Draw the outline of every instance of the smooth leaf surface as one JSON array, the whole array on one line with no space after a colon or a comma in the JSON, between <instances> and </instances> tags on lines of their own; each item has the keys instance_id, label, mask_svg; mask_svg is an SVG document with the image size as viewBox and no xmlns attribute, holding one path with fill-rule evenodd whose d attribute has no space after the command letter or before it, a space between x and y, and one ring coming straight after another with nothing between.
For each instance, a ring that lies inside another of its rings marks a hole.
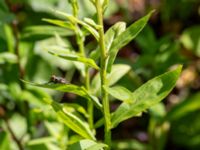
<instances>
[{"instance_id":1,"label":"smooth leaf surface","mask_svg":"<svg viewBox=\"0 0 200 150\"><path fill-rule=\"evenodd\" d=\"M109 74L107 74L107 83L110 87L111 86L121 79L131 68L129 65L121 64L117 64L113 66L113 69L111 73ZM99 92L100 90L100 75L98 72L93 79L91 85L92 93L96 93L95 94Z\"/></svg>"},{"instance_id":2,"label":"smooth leaf surface","mask_svg":"<svg viewBox=\"0 0 200 150\"><path fill-rule=\"evenodd\" d=\"M177 69L170 71L154 78L150 80L146 83L133 92L133 98L137 101L133 103L129 103L123 102L112 115L112 119L111 120L112 124L112 128L116 127L119 123L130 118L135 116L140 113L154 105L158 103L162 100L168 95L175 85L178 78L180 74L182 67L183 66L178 66Z\"/></svg>"},{"instance_id":3,"label":"smooth leaf surface","mask_svg":"<svg viewBox=\"0 0 200 150\"><path fill-rule=\"evenodd\" d=\"M101 150L102 148L107 147L107 145L102 143L97 143L94 141L86 139L82 140L69 146L69 148L67 149L72 150Z\"/></svg>"},{"instance_id":4,"label":"smooth leaf surface","mask_svg":"<svg viewBox=\"0 0 200 150\"><path fill-rule=\"evenodd\" d=\"M105 35L105 43L107 51L109 51L112 45L114 40L122 33L126 30L126 23L124 22L118 22L115 24L110 28L108 30Z\"/></svg>"},{"instance_id":5,"label":"smooth leaf surface","mask_svg":"<svg viewBox=\"0 0 200 150\"><path fill-rule=\"evenodd\" d=\"M68 30L65 29L60 27L47 25L40 25L36 26L30 26L26 28L22 31L21 39L24 40L28 40L28 41L30 40L31 41L44 39L55 35L55 33L57 33L61 36L70 36L74 34L72 31Z\"/></svg>"},{"instance_id":6,"label":"smooth leaf surface","mask_svg":"<svg viewBox=\"0 0 200 150\"><path fill-rule=\"evenodd\" d=\"M88 116L88 114L84 107L82 107L82 106L75 103L67 103L69 104L64 104L63 108L64 107L63 109L67 111L69 110L73 112L75 111L83 115L83 117L84 115L86 119Z\"/></svg>"},{"instance_id":7,"label":"smooth leaf surface","mask_svg":"<svg viewBox=\"0 0 200 150\"><path fill-rule=\"evenodd\" d=\"M29 147L31 145L36 145L44 143L48 143L56 140L52 137L42 137L44 138L40 138L29 141L28 143Z\"/></svg>"},{"instance_id":8,"label":"smooth leaf surface","mask_svg":"<svg viewBox=\"0 0 200 150\"><path fill-rule=\"evenodd\" d=\"M59 150L59 147L56 145L52 143L57 141L56 140L56 139L52 137L43 137L45 138L40 138L29 141L27 145L28 149L33 150L37 149L46 150L50 150L54 149L55 150Z\"/></svg>"},{"instance_id":9,"label":"smooth leaf surface","mask_svg":"<svg viewBox=\"0 0 200 150\"><path fill-rule=\"evenodd\" d=\"M0 134L0 149L3 150L9 150L10 148L10 143L8 133L4 131L1 131Z\"/></svg>"},{"instance_id":10,"label":"smooth leaf surface","mask_svg":"<svg viewBox=\"0 0 200 150\"><path fill-rule=\"evenodd\" d=\"M149 13L145 16L134 23L130 26L114 40L110 50L109 53L109 57L107 69L107 72L111 72L112 66L119 50L126 45L137 36L140 32L145 26L147 23L153 12L152 10L150 13Z\"/></svg>"},{"instance_id":11,"label":"smooth leaf surface","mask_svg":"<svg viewBox=\"0 0 200 150\"><path fill-rule=\"evenodd\" d=\"M104 123L104 118L100 118L94 125L95 128L97 128L101 127Z\"/></svg>"},{"instance_id":12,"label":"smooth leaf surface","mask_svg":"<svg viewBox=\"0 0 200 150\"><path fill-rule=\"evenodd\" d=\"M42 97L36 97L38 96L34 93L30 93L34 91L22 91L19 98L22 102L24 100L28 102L30 103L28 104L38 107L44 107L44 103L45 104L42 100L41 102L41 98L44 98Z\"/></svg>"},{"instance_id":13,"label":"smooth leaf surface","mask_svg":"<svg viewBox=\"0 0 200 150\"><path fill-rule=\"evenodd\" d=\"M130 100L132 104L134 98L132 92L131 92L127 89L124 87L120 86L108 87L104 86L104 89L112 96L117 99L128 103Z\"/></svg>"},{"instance_id":14,"label":"smooth leaf surface","mask_svg":"<svg viewBox=\"0 0 200 150\"><path fill-rule=\"evenodd\" d=\"M14 40L14 35L13 34L15 33L12 32L12 28L8 25L5 24L4 26L5 36L6 34L6 39L7 43L8 51L12 53L16 53L14 51L14 43L15 45Z\"/></svg>"},{"instance_id":15,"label":"smooth leaf surface","mask_svg":"<svg viewBox=\"0 0 200 150\"><path fill-rule=\"evenodd\" d=\"M67 130L65 126L65 125L58 123L60 122L55 122L45 121L44 123L45 127L48 131L49 135L54 137L59 140L62 136L63 139L64 137L63 135L67 136L68 135L67 132L68 127ZM64 132L66 133L63 133Z\"/></svg>"},{"instance_id":16,"label":"smooth leaf surface","mask_svg":"<svg viewBox=\"0 0 200 150\"><path fill-rule=\"evenodd\" d=\"M49 19L43 18L45 19L41 19L44 21L58 26L66 28L72 30L74 30L74 26L70 23L66 21L59 20L53 19Z\"/></svg>"},{"instance_id":17,"label":"smooth leaf surface","mask_svg":"<svg viewBox=\"0 0 200 150\"><path fill-rule=\"evenodd\" d=\"M166 110L164 103L161 102L153 106L149 109L149 113L150 113L152 119L156 119L154 120L157 121L164 117L166 114L167 113Z\"/></svg>"},{"instance_id":18,"label":"smooth leaf surface","mask_svg":"<svg viewBox=\"0 0 200 150\"><path fill-rule=\"evenodd\" d=\"M8 52L2 52L4 53L0 53L0 64L7 62L10 63L17 63L17 56L15 54Z\"/></svg>"},{"instance_id":19,"label":"smooth leaf surface","mask_svg":"<svg viewBox=\"0 0 200 150\"><path fill-rule=\"evenodd\" d=\"M93 145L86 149L87 150L103 150L103 148L106 148L109 147L105 144L101 143L97 143Z\"/></svg>"},{"instance_id":20,"label":"smooth leaf surface","mask_svg":"<svg viewBox=\"0 0 200 150\"><path fill-rule=\"evenodd\" d=\"M89 18L84 18L84 22L85 22L90 25L96 28L97 30L99 26L99 25L96 24L95 21Z\"/></svg>"},{"instance_id":21,"label":"smooth leaf surface","mask_svg":"<svg viewBox=\"0 0 200 150\"><path fill-rule=\"evenodd\" d=\"M115 38L117 38L121 33L125 31L126 27L126 23L124 22L119 22L115 24L106 31L105 36L105 46L107 51L109 51ZM97 60L100 56L100 50L98 46L97 49L91 52L90 57L95 60Z\"/></svg>"},{"instance_id":22,"label":"smooth leaf surface","mask_svg":"<svg viewBox=\"0 0 200 150\"><path fill-rule=\"evenodd\" d=\"M25 133L26 135L27 127L26 120L24 119L27 119L23 116L19 114L15 113L15 115L14 113L10 119L9 118L9 123L10 127L17 138L19 138L23 136Z\"/></svg>"},{"instance_id":23,"label":"smooth leaf surface","mask_svg":"<svg viewBox=\"0 0 200 150\"><path fill-rule=\"evenodd\" d=\"M111 73L107 74L107 82L110 84L108 84L109 86L113 85L118 81L126 74L131 70L131 67L129 65L123 64L115 64L117 65L113 65L113 69Z\"/></svg>"},{"instance_id":24,"label":"smooth leaf surface","mask_svg":"<svg viewBox=\"0 0 200 150\"><path fill-rule=\"evenodd\" d=\"M75 61L83 63L92 67L98 70L99 68L96 64L93 59L88 58L81 56L74 52L66 51L54 50L49 51L50 55L51 54L67 60Z\"/></svg>"},{"instance_id":25,"label":"smooth leaf surface","mask_svg":"<svg viewBox=\"0 0 200 150\"><path fill-rule=\"evenodd\" d=\"M88 92L84 87L80 87L72 84L66 84L58 83L54 84L56 83L50 83L52 82L42 84L34 83L29 82L21 80L24 82L31 85L39 87L46 88L59 91L64 92L69 92L83 97L87 99L89 99L94 103L97 108L101 109L102 107L102 106L99 101L96 97L88 93Z\"/></svg>"},{"instance_id":26,"label":"smooth leaf surface","mask_svg":"<svg viewBox=\"0 0 200 150\"><path fill-rule=\"evenodd\" d=\"M110 0L104 0L103 3L102 8L103 6L104 12L105 10L106 9L108 4L109 4Z\"/></svg>"},{"instance_id":27,"label":"smooth leaf surface","mask_svg":"<svg viewBox=\"0 0 200 150\"><path fill-rule=\"evenodd\" d=\"M89 125L85 122L84 122L78 118L78 117L67 111L62 110L65 108L62 105L54 101L48 100L47 100L50 104L54 110L57 114L57 115L66 126L67 126L75 132L77 133L83 137L87 139L90 139L95 140L95 138L92 132L89 128Z\"/></svg>"},{"instance_id":28,"label":"smooth leaf surface","mask_svg":"<svg viewBox=\"0 0 200 150\"><path fill-rule=\"evenodd\" d=\"M87 30L95 37L98 42L99 38L99 35L97 31L93 27L88 24L84 22L69 14L59 11L56 11L54 12L65 17L70 21L73 23L77 23L81 25Z\"/></svg>"}]
</instances>

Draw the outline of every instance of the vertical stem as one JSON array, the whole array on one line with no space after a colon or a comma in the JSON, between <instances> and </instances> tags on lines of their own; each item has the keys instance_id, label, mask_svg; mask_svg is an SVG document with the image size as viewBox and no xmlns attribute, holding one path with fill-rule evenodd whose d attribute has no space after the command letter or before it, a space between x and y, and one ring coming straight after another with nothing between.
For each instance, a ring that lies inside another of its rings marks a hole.
<instances>
[{"instance_id":1,"label":"vertical stem","mask_svg":"<svg viewBox=\"0 0 200 150\"><path fill-rule=\"evenodd\" d=\"M94 129L93 120L93 114L94 106L92 101L90 100L88 100L88 105L87 103L88 107L88 111L87 109L89 116L88 115L88 120L90 127L90 129ZM90 77L89 68L87 65L85 69L86 75L85 80L86 88L89 92L90 90Z\"/></svg>"},{"instance_id":2,"label":"vertical stem","mask_svg":"<svg viewBox=\"0 0 200 150\"><path fill-rule=\"evenodd\" d=\"M21 64L20 59L21 59L19 49L19 44L20 42L19 37L18 24L17 20L14 20L12 24L12 28L15 40L15 53L17 57L18 62L17 66L18 64L19 73L19 77L20 79L24 79L25 73L25 72ZM24 101L20 106L26 118L27 127L28 133L29 133L31 137L32 136L31 121L30 116L30 112L29 103L26 101ZM20 81L20 85L21 89L25 90L26 88L24 83Z\"/></svg>"},{"instance_id":3,"label":"vertical stem","mask_svg":"<svg viewBox=\"0 0 200 150\"><path fill-rule=\"evenodd\" d=\"M95 4L96 6L98 22L98 24L102 27L98 30L100 38L99 39L99 44L101 52L101 68L100 72L101 80L101 93L103 104L104 113L105 127L104 131L105 133L105 142L110 148L111 142L111 133L110 128L111 124L110 113L109 103L108 94L103 87L105 84L106 86L106 65L107 57L105 45L104 40L104 34L103 17L103 12L102 7L100 1L101 0L96 0ZM108 149L110 149L109 147Z\"/></svg>"},{"instance_id":4,"label":"vertical stem","mask_svg":"<svg viewBox=\"0 0 200 150\"><path fill-rule=\"evenodd\" d=\"M5 123L7 127L7 128L11 135L13 139L16 143L19 149L19 150L23 150L23 147L20 140L18 139L10 126L10 125L7 119L5 119Z\"/></svg>"},{"instance_id":5,"label":"vertical stem","mask_svg":"<svg viewBox=\"0 0 200 150\"><path fill-rule=\"evenodd\" d=\"M12 24L11 22L11 27L13 32L15 43L14 49L14 53L15 53L17 57L17 61L19 62L17 62L19 73L19 77L20 79L24 79L25 74L24 69L21 64L20 60L19 45L20 41L18 28L18 20L13 20ZM26 120L28 129L27 129L29 134L31 135L29 136L32 136L31 127L30 117L29 104L29 103L25 101L19 104L19 105L22 111L26 117L27 118ZM15 14L18 12L16 11L18 10L14 11L10 8L12 8L12 2L9 0L5 0L6 3L10 11L11 12ZM20 86L22 90L26 89L26 88L23 82L20 81Z\"/></svg>"},{"instance_id":6,"label":"vertical stem","mask_svg":"<svg viewBox=\"0 0 200 150\"><path fill-rule=\"evenodd\" d=\"M14 53L16 54L17 58L17 62L19 73L19 77L20 79L24 79L25 73L25 71L23 67L22 66L20 59L21 59L20 54L19 48L20 40L18 28L18 20L13 20L12 24L11 22L11 27L13 32L14 40L15 40ZM27 125L28 129L27 127L28 132L32 138L31 121L30 116L30 112L29 103L26 101L19 103L20 108L22 111L24 115L27 119L26 120ZM6 2L8 7L10 11L11 12L15 14L17 13L17 11L15 12L11 9L12 7L12 2L9 0L4 1ZM26 90L25 84L24 83L20 81L19 83L21 88L21 89Z\"/></svg>"},{"instance_id":7,"label":"vertical stem","mask_svg":"<svg viewBox=\"0 0 200 150\"><path fill-rule=\"evenodd\" d=\"M78 16L78 4L75 2L71 2L72 7L73 11L72 9L73 13L73 16L76 17Z\"/></svg>"},{"instance_id":8,"label":"vertical stem","mask_svg":"<svg viewBox=\"0 0 200 150\"><path fill-rule=\"evenodd\" d=\"M89 116L88 115L88 120L90 128L91 129L93 129L93 108L94 110L93 102L90 100L88 100L87 109ZM86 64L85 66L85 80L84 78L85 82L85 86L88 91L90 91L90 77L89 68ZM86 57L84 46L84 40L81 36L78 43L79 47L79 50L82 55Z\"/></svg>"},{"instance_id":9,"label":"vertical stem","mask_svg":"<svg viewBox=\"0 0 200 150\"><path fill-rule=\"evenodd\" d=\"M75 32L76 34L76 40L79 48L79 52L82 53L80 54L86 57L86 53L84 47L84 43L85 39L82 34L80 29L77 24L77 23L74 24L76 28ZM88 120L90 128L91 129L95 128L93 126L93 111L94 107L92 101L90 100L88 100L87 109L89 116L88 115ZM85 67L85 86L88 91L90 90L90 77L89 68L86 64ZM73 16L77 18L78 14L78 8L77 4L73 3L72 4L73 12Z\"/></svg>"}]
</instances>

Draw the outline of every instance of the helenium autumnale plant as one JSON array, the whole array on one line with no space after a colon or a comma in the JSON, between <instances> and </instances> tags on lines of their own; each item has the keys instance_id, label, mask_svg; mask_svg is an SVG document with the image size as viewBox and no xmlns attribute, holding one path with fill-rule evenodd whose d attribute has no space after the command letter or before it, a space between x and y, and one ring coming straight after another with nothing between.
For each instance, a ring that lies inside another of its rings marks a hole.
<instances>
[{"instance_id":1,"label":"helenium autumnale plant","mask_svg":"<svg viewBox=\"0 0 200 150\"><path fill-rule=\"evenodd\" d=\"M150 80L134 91L130 91L125 87L115 85L117 81L121 78L130 70L130 66L122 64L114 64L118 51L135 38L145 26L153 13L153 11L149 12L148 14L127 27L125 22L119 22L110 27L105 33L103 22L103 16L106 11L109 0L90 0L94 7L95 7L96 13L93 18L89 18L79 19L79 6L77 0L69 0L72 7L72 14L68 14L60 11L53 11L58 15L64 18L64 20L58 19L43 19L44 21L73 31L76 41L78 50L73 48L56 46L48 49L49 53L66 60L71 61L76 65L82 65L78 67L84 80L84 84L80 86L69 83L61 82L63 81L55 78L42 84L23 81L29 84L39 87L47 88L63 92L67 92L75 94L84 98L87 105L85 118L81 117L77 105L70 105L67 107L73 107L75 113L66 108L67 104L62 104L49 98L44 98L45 103L51 106L56 113L58 118L69 128L82 138L78 143L71 145L71 149L77 149L75 148L78 144L80 149L96 150L103 149L111 149L112 140L111 139L111 135L112 129L122 122L128 119L138 115L152 106L158 103L168 95L175 85L181 71L182 66L179 66L175 69L158 76ZM85 40L88 35L92 35L94 38L97 44L95 49L89 53L85 44ZM110 106L109 95L121 101L121 103L115 111L111 113ZM101 126L104 126L104 142L99 142L95 134L95 129ZM96 122L94 122L94 110L97 109L101 112L103 117ZM94 68L97 72L95 76L91 79L90 72ZM60 39L59 34L55 36Z\"/></svg>"}]
</instances>

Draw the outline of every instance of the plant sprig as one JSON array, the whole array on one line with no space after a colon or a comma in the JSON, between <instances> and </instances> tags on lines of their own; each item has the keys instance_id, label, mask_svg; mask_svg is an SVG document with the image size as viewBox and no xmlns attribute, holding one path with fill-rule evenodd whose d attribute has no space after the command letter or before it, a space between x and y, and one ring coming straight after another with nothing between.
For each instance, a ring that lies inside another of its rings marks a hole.
<instances>
[{"instance_id":1,"label":"plant sprig","mask_svg":"<svg viewBox=\"0 0 200 150\"><path fill-rule=\"evenodd\" d=\"M71 61L75 61L83 63L85 68L84 71L85 73L83 86L79 86L71 84L46 83L41 84L25 82L35 86L52 89L63 92L70 92L83 97L88 100L87 105L87 110L88 118L86 121L79 117L77 107L73 107L77 112L74 114L64 111L64 106L52 100L46 99L46 104L52 106L57 115L64 124L74 131L84 139L74 144L84 145L86 142L89 147L82 146L82 149L111 149L112 140L111 137L111 130L116 127L120 123L143 112L147 109L158 103L166 97L175 85L181 71L181 66L177 67L177 68L152 79L134 91L129 91L126 87L118 86L111 87L131 69L130 66L119 64L118 65L114 64L117 54L121 48L125 46L139 34L145 26L153 13L153 11L149 12L148 14L132 24L126 29L126 23L122 22L118 22L105 32L104 30L103 17L105 11L109 3L109 0L90 0L96 9L97 22L89 17L82 20L78 19L79 6L77 0L69 0L72 7L72 14L68 14L58 11L53 11L57 14L65 17L65 20L48 19L44 19L46 22L65 28L72 30L75 34L76 40L78 47L78 53L66 50L64 53L59 50L48 51L52 54ZM86 35L83 34L83 28L87 30L95 38L98 43L95 50L91 52L88 57L86 52L85 41ZM100 126L104 124L104 143L98 143L98 140L95 136L95 129ZM109 95L121 101L122 102L114 112L110 113L110 104ZM94 125L94 109L100 109L103 117ZM90 69L95 68L98 72L92 80L90 74ZM96 64L100 59L100 66ZM70 107L76 106L74 104ZM96 108L93 107L94 104Z\"/></svg>"}]
</instances>

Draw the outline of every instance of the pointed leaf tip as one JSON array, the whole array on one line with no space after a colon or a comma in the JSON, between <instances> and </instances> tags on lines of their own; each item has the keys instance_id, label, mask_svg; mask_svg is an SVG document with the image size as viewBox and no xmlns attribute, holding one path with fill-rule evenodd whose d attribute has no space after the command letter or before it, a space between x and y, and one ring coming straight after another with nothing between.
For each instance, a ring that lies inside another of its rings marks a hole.
<instances>
[{"instance_id":1,"label":"pointed leaf tip","mask_svg":"<svg viewBox=\"0 0 200 150\"><path fill-rule=\"evenodd\" d=\"M167 72L152 79L145 83L137 89L132 93L136 101L135 103L129 103L123 102L112 115L112 128L116 127L119 123L132 117L136 116L140 113L144 112L147 109L158 103L166 97L171 91L174 88L179 77L182 69L182 65L179 65L177 68Z\"/></svg>"},{"instance_id":2,"label":"pointed leaf tip","mask_svg":"<svg viewBox=\"0 0 200 150\"><path fill-rule=\"evenodd\" d=\"M152 14L155 10L152 10L146 15L135 22L131 25L123 32L118 36L115 38L109 51L109 56L107 68L107 72L110 73L112 69L112 66L120 49L126 45L131 41L140 33L147 23L150 18Z\"/></svg>"}]
</instances>

